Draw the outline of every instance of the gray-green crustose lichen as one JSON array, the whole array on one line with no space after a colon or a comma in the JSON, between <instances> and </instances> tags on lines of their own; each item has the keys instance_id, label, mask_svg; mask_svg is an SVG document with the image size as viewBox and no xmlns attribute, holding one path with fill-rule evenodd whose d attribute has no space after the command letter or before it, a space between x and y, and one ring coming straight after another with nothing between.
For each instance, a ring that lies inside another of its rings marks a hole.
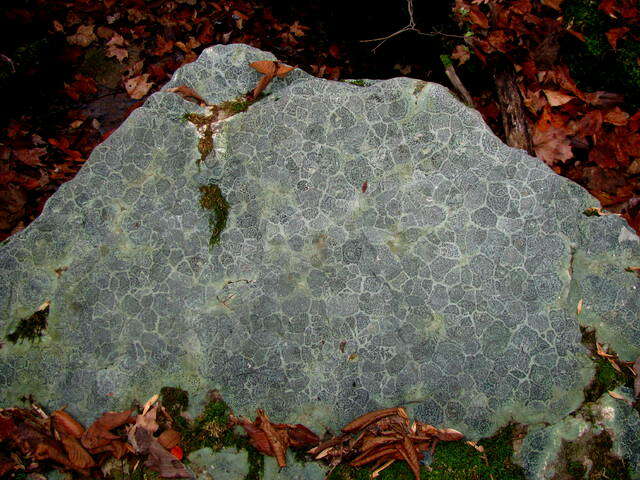
<instances>
[{"instance_id":1,"label":"gray-green crustose lichen","mask_svg":"<svg viewBox=\"0 0 640 480\"><path fill-rule=\"evenodd\" d=\"M95 151L80 173L49 200L41 216L0 250L0 327L3 337L13 323L48 298L52 303L46 341L33 350L7 344L0 351L0 402L9 403L34 390L44 402L69 405L72 413L85 420L170 384L179 384L196 395L218 387L238 413L252 414L256 407L265 408L273 419L334 428L369 410L410 401L415 419L458 429L474 440L490 435L510 417L524 424L559 421L579 406L594 370L580 339L579 324L598 326L598 335L626 360L640 354L637 278L623 269L640 263L638 242L619 217L586 217L580 213L595 202L580 187L556 175L539 161L504 145L488 130L479 114L463 106L442 86L404 78L377 81L365 88L319 79L294 69L285 79L275 79L268 88L275 93L241 114L230 116L212 137L217 149L215 165L195 165L194 127L175 119L194 106L172 92L156 93ZM178 70L166 89L187 84L211 104L224 102L253 87L260 76L247 64L273 57L245 45L206 48L198 60ZM210 249L212 211L201 208L199 187L217 185L230 208L221 241ZM62 264L69 268L59 279L53 272ZM575 309L581 298L585 306L579 316Z\"/></svg>"}]
</instances>

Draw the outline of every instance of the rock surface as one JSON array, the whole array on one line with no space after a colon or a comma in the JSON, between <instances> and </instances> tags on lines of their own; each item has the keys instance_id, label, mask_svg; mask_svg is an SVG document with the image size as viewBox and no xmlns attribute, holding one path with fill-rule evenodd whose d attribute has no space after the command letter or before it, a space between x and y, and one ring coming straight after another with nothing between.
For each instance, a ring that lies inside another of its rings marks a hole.
<instances>
[{"instance_id":1,"label":"rock surface","mask_svg":"<svg viewBox=\"0 0 640 480\"><path fill-rule=\"evenodd\" d=\"M181 117L204 110L167 91L155 94L95 151L80 173L49 200L40 218L0 249L0 335L5 336L46 301L51 301L47 331L39 343L5 344L0 351L0 404L7 405L28 392L49 406L69 405L69 411L87 422L105 409L120 408L135 398L144 400L166 385L179 386L196 395L217 387L236 412L251 415L256 407L265 408L274 420L335 427L373 408L409 402L417 419L461 430L473 439L490 434L508 421L556 423L579 406L594 370L581 343L580 324L597 327L599 340L612 345L625 361L640 354L638 278L624 268L640 264L638 238L616 216L586 217L582 212L597 201L537 160L502 144L488 129L478 113L463 106L442 86L405 78L371 82L366 87L318 79L297 70L269 86L270 95L215 127L214 150L201 165L196 128ZM212 104L231 100L250 90L260 77L247 64L275 57L245 45L207 48L197 61L180 69L165 89L186 84ZM218 184L230 207L227 224L216 245L210 246L210 213L201 209L199 186Z\"/></svg>"}]
</instances>

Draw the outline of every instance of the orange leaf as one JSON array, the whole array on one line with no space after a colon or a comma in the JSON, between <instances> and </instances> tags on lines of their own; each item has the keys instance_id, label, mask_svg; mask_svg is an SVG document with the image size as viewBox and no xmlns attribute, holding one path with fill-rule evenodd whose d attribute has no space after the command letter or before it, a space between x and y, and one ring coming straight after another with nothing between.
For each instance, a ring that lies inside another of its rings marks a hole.
<instances>
[{"instance_id":1,"label":"orange leaf","mask_svg":"<svg viewBox=\"0 0 640 480\"><path fill-rule=\"evenodd\" d=\"M462 65L470 59L470 52L468 47L464 45L457 45L451 55L451 58L458 60L459 64Z\"/></svg>"},{"instance_id":2,"label":"orange leaf","mask_svg":"<svg viewBox=\"0 0 640 480\"><path fill-rule=\"evenodd\" d=\"M613 28L606 32L606 36L608 41L613 49L617 49L617 42L627 34L631 30L627 27L620 27L618 28Z\"/></svg>"},{"instance_id":3,"label":"orange leaf","mask_svg":"<svg viewBox=\"0 0 640 480\"><path fill-rule=\"evenodd\" d=\"M567 94L560 91L552 90L543 90L548 100L550 105L554 107L562 105L570 101L576 97Z\"/></svg>"},{"instance_id":4,"label":"orange leaf","mask_svg":"<svg viewBox=\"0 0 640 480\"><path fill-rule=\"evenodd\" d=\"M573 157L572 150L566 132L558 128L550 127L545 131L535 128L533 139L535 152L537 156L550 166L563 162Z\"/></svg>"},{"instance_id":5,"label":"orange leaf","mask_svg":"<svg viewBox=\"0 0 640 480\"><path fill-rule=\"evenodd\" d=\"M55 428L60 432L75 438L80 438L85 431L84 427L72 417L65 410L57 410L51 413Z\"/></svg>"},{"instance_id":6,"label":"orange leaf","mask_svg":"<svg viewBox=\"0 0 640 480\"><path fill-rule=\"evenodd\" d=\"M163 432L158 437L158 441L162 446L168 450L170 450L174 447L180 443L181 437L180 433L172 429L168 429Z\"/></svg>"},{"instance_id":7,"label":"orange leaf","mask_svg":"<svg viewBox=\"0 0 640 480\"><path fill-rule=\"evenodd\" d=\"M124 83L125 88L130 97L134 99L142 99L149 91L153 83L154 82L147 82L149 74L142 74L142 75L126 80Z\"/></svg>"},{"instance_id":8,"label":"orange leaf","mask_svg":"<svg viewBox=\"0 0 640 480\"><path fill-rule=\"evenodd\" d=\"M94 467L96 464L90 454L83 448L78 439L68 435L61 434L61 440L72 467L77 470L85 470Z\"/></svg>"},{"instance_id":9,"label":"orange leaf","mask_svg":"<svg viewBox=\"0 0 640 480\"><path fill-rule=\"evenodd\" d=\"M250 63L250 66L256 70L260 73L267 75L275 75L277 68L277 62L273 61L257 61Z\"/></svg>"},{"instance_id":10,"label":"orange leaf","mask_svg":"<svg viewBox=\"0 0 640 480\"><path fill-rule=\"evenodd\" d=\"M612 124L618 126L622 126L626 124L630 118L629 114L620 109L621 108L617 106L607 112L604 116L604 122Z\"/></svg>"}]
</instances>

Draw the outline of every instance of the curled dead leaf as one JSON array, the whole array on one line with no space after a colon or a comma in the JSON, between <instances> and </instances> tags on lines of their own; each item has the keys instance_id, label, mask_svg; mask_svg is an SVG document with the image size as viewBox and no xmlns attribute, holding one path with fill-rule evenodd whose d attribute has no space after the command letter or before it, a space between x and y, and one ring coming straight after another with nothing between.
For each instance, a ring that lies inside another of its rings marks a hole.
<instances>
[{"instance_id":1,"label":"curled dead leaf","mask_svg":"<svg viewBox=\"0 0 640 480\"><path fill-rule=\"evenodd\" d=\"M401 407L394 407L370 412L357 418L342 428L342 431L346 433L359 430L385 417L396 415L406 419L408 418L406 411Z\"/></svg>"},{"instance_id":2,"label":"curled dead leaf","mask_svg":"<svg viewBox=\"0 0 640 480\"><path fill-rule=\"evenodd\" d=\"M65 410L57 410L51 413L51 417L53 420L55 429L67 435L78 439L81 438L85 431L84 427L72 417Z\"/></svg>"},{"instance_id":3,"label":"curled dead leaf","mask_svg":"<svg viewBox=\"0 0 640 480\"><path fill-rule=\"evenodd\" d=\"M170 450L175 446L179 444L181 440L181 434L173 429L168 429L161 433L158 437L158 441L165 449Z\"/></svg>"}]
</instances>

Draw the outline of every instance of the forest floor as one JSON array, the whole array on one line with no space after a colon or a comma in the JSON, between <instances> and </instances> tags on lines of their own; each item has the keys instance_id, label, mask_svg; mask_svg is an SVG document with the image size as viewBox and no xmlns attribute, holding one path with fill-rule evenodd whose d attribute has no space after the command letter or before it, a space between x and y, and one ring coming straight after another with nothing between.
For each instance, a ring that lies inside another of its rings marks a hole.
<instances>
[{"instance_id":1,"label":"forest floor","mask_svg":"<svg viewBox=\"0 0 640 480\"><path fill-rule=\"evenodd\" d=\"M412 77L445 84L457 92L480 111L496 134L511 144L509 109L496 86L496 64L511 75L526 127L524 146L557 172L580 183L612 211L623 213L635 229L640 223L640 19L637 0L458 0L429 5L371 6L361 2L297 2L245 0L75 0L13 0L0 6L0 87L6 93L0 120L0 241L26 227L41 211L45 202L61 184L73 178L96 145L105 139L146 97L161 88L177 68L196 59L202 49L216 44L245 43L274 53L282 61L326 79Z\"/></svg>"}]
</instances>

